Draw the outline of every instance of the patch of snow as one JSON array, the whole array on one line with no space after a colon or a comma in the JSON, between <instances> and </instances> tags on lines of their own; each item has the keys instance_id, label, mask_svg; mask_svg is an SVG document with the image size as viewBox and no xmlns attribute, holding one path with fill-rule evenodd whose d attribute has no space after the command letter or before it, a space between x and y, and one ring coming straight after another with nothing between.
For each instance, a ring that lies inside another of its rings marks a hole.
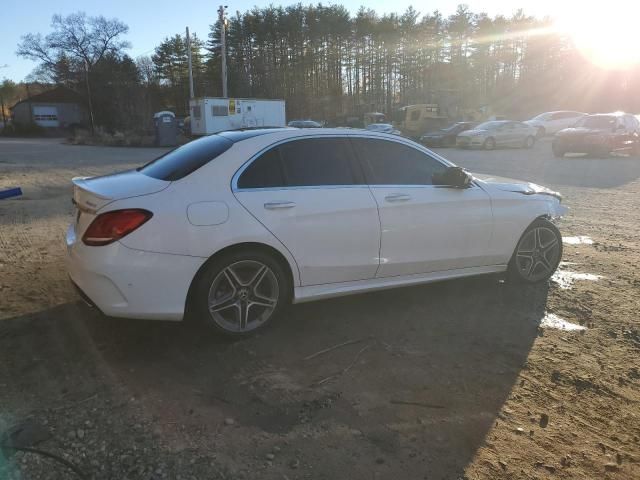
<instances>
[{"instance_id":1,"label":"patch of snow","mask_svg":"<svg viewBox=\"0 0 640 480\"><path fill-rule=\"evenodd\" d=\"M563 243L573 245L585 244L590 245L594 243L592 239L590 237L586 236L571 236L567 237L562 237Z\"/></svg>"},{"instance_id":2,"label":"patch of snow","mask_svg":"<svg viewBox=\"0 0 640 480\"><path fill-rule=\"evenodd\" d=\"M550 328L569 331L577 331L586 330L587 328L581 325L571 323L552 313L546 313L540 324L541 327Z\"/></svg>"}]
</instances>

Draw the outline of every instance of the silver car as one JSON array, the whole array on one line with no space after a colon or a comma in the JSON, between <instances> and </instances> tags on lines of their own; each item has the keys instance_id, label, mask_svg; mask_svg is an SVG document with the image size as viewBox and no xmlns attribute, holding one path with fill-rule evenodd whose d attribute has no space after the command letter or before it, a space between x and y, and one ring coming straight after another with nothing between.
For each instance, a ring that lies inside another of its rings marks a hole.
<instances>
[{"instance_id":1,"label":"silver car","mask_svg":"<svg viewBox=\"0 0 640 480\"><path fill-rule=\"evenodd\" d=\"M491 150L497 147L509 147L532 148L536 139L537 129L522 122L504 120L500 121L491 121L483 123L471 130L464 131L457 136L456 142L456 146L460 148L482 148L487 150Z\"/></svg>"}]
</instances>

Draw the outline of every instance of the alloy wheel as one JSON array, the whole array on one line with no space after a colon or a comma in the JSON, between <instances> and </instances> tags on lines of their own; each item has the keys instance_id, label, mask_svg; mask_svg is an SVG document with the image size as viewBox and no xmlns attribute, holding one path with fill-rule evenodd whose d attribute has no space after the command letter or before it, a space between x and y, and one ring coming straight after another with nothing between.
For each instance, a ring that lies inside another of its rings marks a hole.
<instances>
[{"instance_id":1,"label":"alloy wheel","mask_svg":"<svg viewBox=\"0 0 640 480\"><path fill-rule=\"evenodd\" d=\"M516 254L516 265L521 276L525 279L534 282L544 279L550 276L556 268L560 258L561 250L560 240L554 231L549 228L540 226L533 228L524 235L518 246Z\"/></svg>"},{"instance_id":2,"label":"alloy wheel","mask_svg":"<svg viewBox=\"0 0 640 480\"><path fill-rule=\"evenodd\" d=\"M208 310L213 321L223 330L234 333L243 333L256 329L266 322L272 315L277 305L280 292L277 278L273 271L264 263L254 260L242 260L231 264L221 270L214 279L210 287L208 295Z\"/></svg>"}]
</instances>

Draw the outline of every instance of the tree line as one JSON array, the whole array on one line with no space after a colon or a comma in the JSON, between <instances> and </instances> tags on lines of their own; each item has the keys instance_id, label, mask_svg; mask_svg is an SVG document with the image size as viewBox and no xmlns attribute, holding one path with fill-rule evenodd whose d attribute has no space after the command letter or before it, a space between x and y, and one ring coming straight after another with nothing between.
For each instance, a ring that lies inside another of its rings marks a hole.
<instances>
[{"instance_id":1,"label":"tree line","mask_svg":"<svg viewBox=\"0 0 640 480\"><path fill-rule=\"evenodd\" d=\"M488 108L495 113L519 118L546 110L569 109L589 111L640 110L640 96L633 94L640 86L640 67L616 72L601 70L583 57L568 38L553 30L551 20L531 17L520 10L509 17L475 13L462 4L448 17L437 11L423 14L410 7L404 13L380 15L363 6L353 15L342 5L299 5L257 8L228 17L227 32L228 89L230 97L285 98L288 118L310 118L337 122L373 109L391 115L398 107L419 103L436 103L453 118L469 110ZM30 79L36 83L65 85L92 99L96 122L109 128L136 128L149 124L154 111L169 109L187 116L189 95L186 36L179 32L162 40L151 55L132 59L126 52L129 46L125 39L128 28L122 21L77 13L65 17L53 16L51 34L26 34L19 45L17 54L40 62ZM221 23L213 23L205 39L192 35L191 48L196 96L221 96Z\"/></svg>"}]
</instances>

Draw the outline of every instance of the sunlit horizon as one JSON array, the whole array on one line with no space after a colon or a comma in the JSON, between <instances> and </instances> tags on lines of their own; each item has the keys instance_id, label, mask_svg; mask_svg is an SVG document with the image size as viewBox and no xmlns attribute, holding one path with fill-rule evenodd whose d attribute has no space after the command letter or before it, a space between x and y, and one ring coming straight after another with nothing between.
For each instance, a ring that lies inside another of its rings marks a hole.
<instances>
[{"instance_id":1,"label":"sunlit horizon","mask_svg":"<svg viewBox=\"0 0 640 480\"><path fill-rule=\"evenodd\" d=\"M554 18L555 27L558 32L569 36L576 47L588 61L604 69L625 69L630 68L640 63L640 49L636 31L640 14L640 3L611 2L605 6L586 3L577 8L560 4Z\"/></svg>"}]
</instances>

